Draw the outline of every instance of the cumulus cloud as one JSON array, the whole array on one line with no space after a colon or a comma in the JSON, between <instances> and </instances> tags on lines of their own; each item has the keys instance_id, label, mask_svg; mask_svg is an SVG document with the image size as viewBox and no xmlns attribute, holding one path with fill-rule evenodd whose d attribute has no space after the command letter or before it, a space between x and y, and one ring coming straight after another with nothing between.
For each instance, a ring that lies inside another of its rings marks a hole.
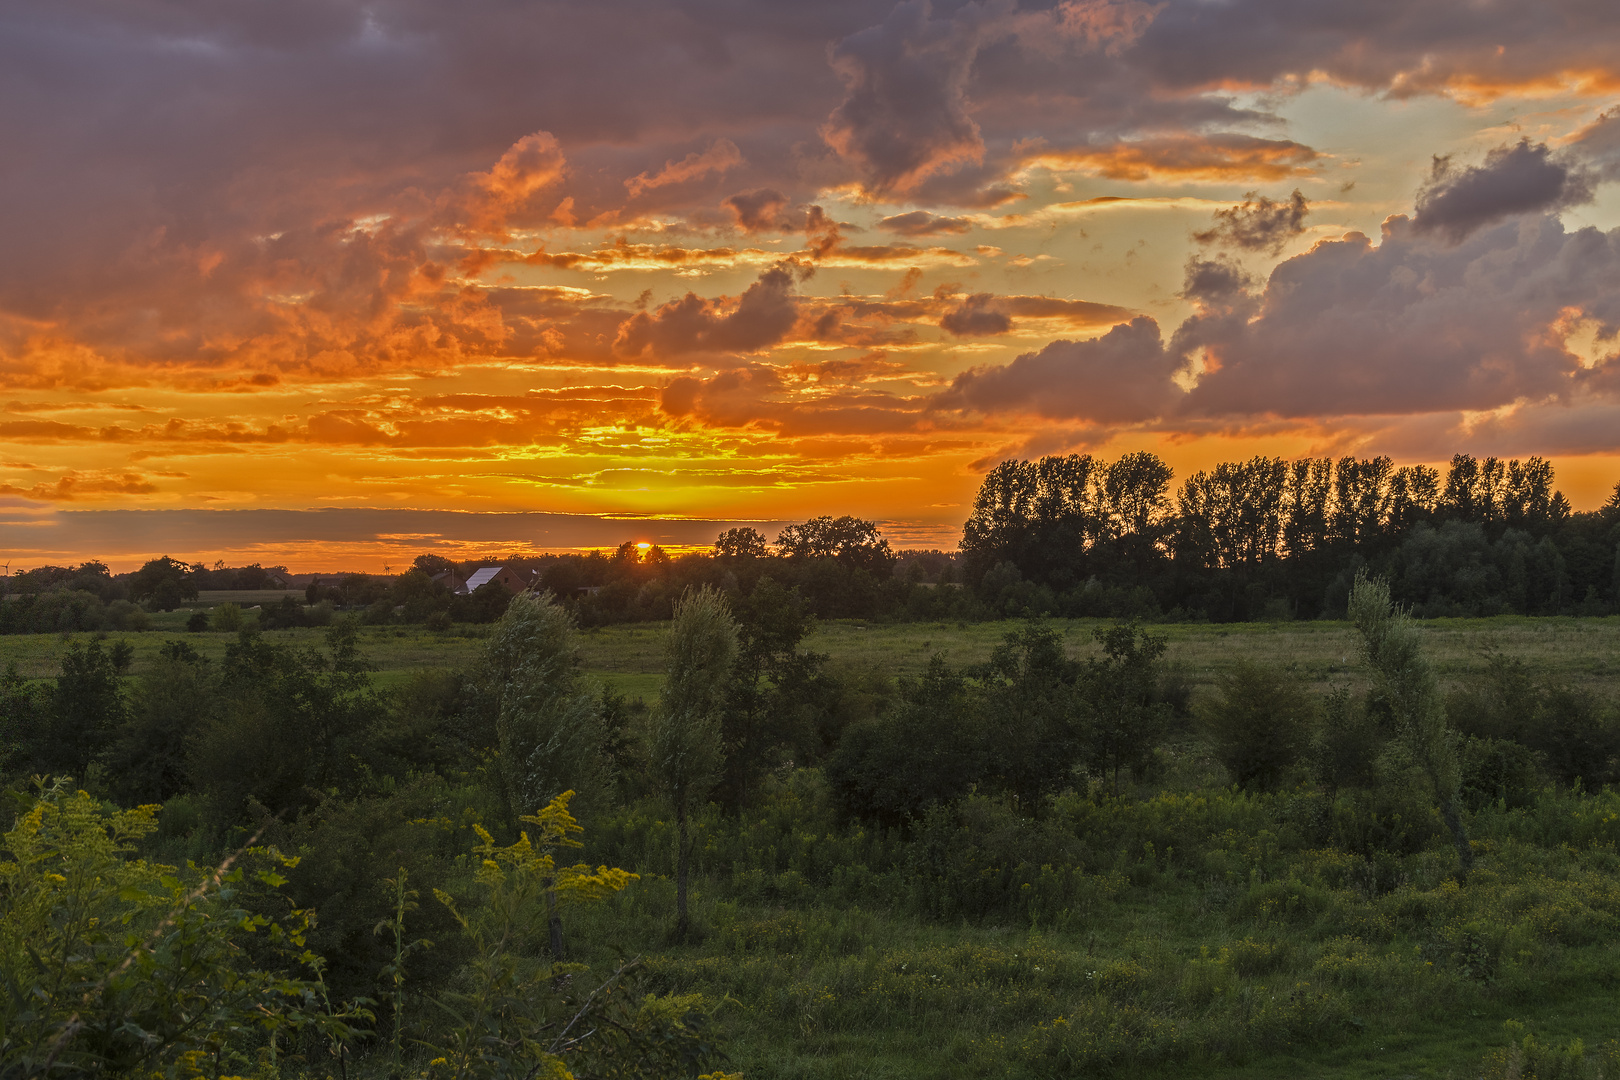
<instances>
[{"instance_id":1,"label":"cumulus cloud","mask_svg":"<svg viewBox=\"0 0 1620 1080\"><path fill-rule=\"evenodd\" d=\"M1287 201L1279 202L1253 192L1246 193L1242 204L1214 212L1215 224L1208 230L1194 233L1194 237L1200 244L1226 246L1245 250L1278 254L1288 241L1304 232L1304 218L1310 213L1307 201L1297 188Z\"/></svg>"},{"instance_id":2,"label":"cumulus cloud","mask_svg":"<svg viewBox=\"0 0 1620 1080\"><path fill-rule=\"evenodd\" d=\"M1520 407L1542 415L1607 416L1620 399L1620 229L1568 231L1551 215L1515 219L1478 230L1456 244L1422 233L1404 215L1387 221L1379 244L1356 232L1283 262L1258 286L1232 262L1192 259L1183 292L1199 308L1164 342L1156 323L1143 315L1093 341L1060 341L1001 366L976 368L960 376L933 403L938 408L1106 423L1157 423L1174 428L1214 421L1247 423L1267 419L1344 422L1350 418L1477 413ZM1576 342L1584 327L1594 342Z\"/></svg>"},{"instance_id":3,"label":"cumulus cloud","mask_svg":"<svg viewBox=\"0 0 1620 1080\"><path fill-rule=\"evenodd\" d=\"M986 413L1017 412L1053 419L1081 419L1104 423L1135 423L1162 416L1173 408L1182 392L1170 380L1182 361L1165 347L1157 322L1142 315L1096 339L1085 341L1057 340L1039 351L1023 354L1005 366L975 368L956 377L950 388L934 398L934 407Z\"/></svg>"},{"instance_id":4,"label":"cumulus cloud","mask_svg":"<svg viewBox=\"0 0 1620 1080\"><path fill-rule=\"evenodd\" d=\"M1011 318L997 297L989 293L978 293L967 297L959 305L945 313L940 321L940 326L957 337L976 336L989 336L1007 333L1012 327Z\"/></svg>"},{"instance_id":5,"label":"cumulus cloud","mask_svg":"<svg viewBox=\"0 0 1620 1080\"><path fill-rule=\"evenodd\" d=\"M788 212L789 198L780 191L770 188L762 188L753 191L734 194L724 200L722 204L733 212L737 226L747 234L794 231L802 225L803 214L796 223Z\"/></svg>"},{"instance_id":6,"label":"cumulus cloud","mask_svg":"<svg viewBox=\"0 0 1620 1080\"><path fill-rule=\"evenodd\" d=\"M1599 169L1603 180L1620 180L1620 109L1612 109L1602 114L1592 123L1581 129L1570 141L1569 148L1572 153Z\"/></svg>"},{"instance_id":7,"label":"cumulus cloud","mask_svg":"<svg viewBox=\"0 0 1620 1080\"><path fill-rule=\"evenodd\" d=\"M798 317L795 294L796 272L803 274L802 269L781 264L766 271L734 302L706 299L691 292L650 312L639 312L621 325L613 347L620 356L633 357L648 353L657 356L675 356L693 353L726 352L752 352L784 340Z\"/></svg>"},{"instance_id":8,"label":"cumulus cloud","mask_svg":"<svg viewBox=\"0 0 1620 1080\"><path fill-rule=\"evenodd\" d=\"M1482 164L1457 168L1448 157L1435 157L1429 180L1417 196L1412 226L1420 233L1437 233L1456 243L1475 230L1514 215L1561 209L1592 201L1594 177L1578 164L1558 159L1545 143L1533 143L1527 139L1491 150Z\"/></svg>"},{"instance_id":9,"label":"cumulus cloud","mask_svg":"<svg viewBox=\"0 0 1620 1080\"><path fill-rule=\"evenodd\" d=\"M883 23L849 35L832 50L831 60L846 85L847 95L822 128L823 137L840 155L861 168L870 187L879 192L908 191L931 174L983 159L984 145L967 103L966 86L987 13L976 3L967 3L950 19L934 19L929 0L901 0Z\"/></svg>"},{"instance_id":10,"label":"cumulus cloud","mask_svg":"<svg viewBox=\"0 0 1620 1080\"><path fill-rule=\"evenodd\" d=\"M505 236L509 220L523 213L538 193L556 184L562 177L566 167L566 161L556 138L548 132L540 131L524 137L507 149L490 169L470 175L470 194L459 207L458 223L477 233Z\"/></svg>"},{"instance_id":11,"label":"cumulus cloud","mask_svg":"<svg viewBox=\"0 0 1620 1080\"><path fill-rule=\"evenodd\" d=\"M1561 336L1572 311L1605 326L1620 323L1620 232L1567 231L1551 216L1511 221L1479 230L1457 244L1435 242L1402 216L1389 220L1378 245L1356 233L1278 265L1260 294L1234 298L1217 311L1189 319L1174 336L1177 349L1206 351L1211 369L1188 396L1188 409L1197 413L1314 416L1494 409L1520 401L1566 396L1595 381L1603 368L1588 371Z\"/></svg>"}]
</instances>

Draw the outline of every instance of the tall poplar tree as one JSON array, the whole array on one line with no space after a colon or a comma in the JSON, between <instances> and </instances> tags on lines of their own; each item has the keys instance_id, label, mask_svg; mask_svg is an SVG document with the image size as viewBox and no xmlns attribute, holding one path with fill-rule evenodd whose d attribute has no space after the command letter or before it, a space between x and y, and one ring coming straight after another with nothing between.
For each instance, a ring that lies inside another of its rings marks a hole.
<instances>
[{"instance_id":1,"label":"tall poplar tree","mask_svg":"<svg viewBox=\"0 0 1620 1080\"><path fill-rule=\"evenodd\" d=\"M689 929L688 892L691 847L689 822L692 812L703 805L720 777L724 761L721 726L728 676L737 651L738 628L722 593L707 586L686 592L675 605L673 622L667 642L668 674L659 702L650 719L648 753L651 776L675 813L677 828L677 937L684 939Z\"/></svg>"}]
</instances>

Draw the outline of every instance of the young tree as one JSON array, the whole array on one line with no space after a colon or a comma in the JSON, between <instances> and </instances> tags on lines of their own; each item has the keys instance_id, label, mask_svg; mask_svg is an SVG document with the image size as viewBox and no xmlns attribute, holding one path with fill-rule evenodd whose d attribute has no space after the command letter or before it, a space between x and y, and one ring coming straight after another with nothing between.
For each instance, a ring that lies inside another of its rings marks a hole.
<instances>
[{"instance_id":1,"label":"young tree","mask_svg":"<svg viewBox=\"0 0 1620 1080\"><path fill-rule=\"evenodd\" d=\"M1025 813L1038 813L1043 798L1065 787L1078 755L1078 733L1075 721L1075 686L1082 666L1066 657L1061 636L1049 627L1033 621L1024 628L1008 633L978 674L985 693L983 717L989 721L986 741L989 763L1004 789L1016 796Z\"/></svg>"},{"instance_id":2,"label":"young tree","mask_svg":"<svg viewBox=\"0 0 1620 1080\"><path fill-rule=\"evenodd\" d=\"M602 731L599 694L581 682L571 617L547 592L516 597L497 624L484 652L480 681L494 719L500 754L501 773L513 821L529 807L545 805L565 790L602 791Z\"/></svg>"},{"instance_id":3,"label":"young tree","mask_svg":"<svg viewBox=\"0 0 1620 1080\"><path fill-rule=\"evenodd\" d=\"M1217 678L1218 697L1203 706L1201 720L1218 757L1236 783L1246 788L1275 789L1287 769L1300 759L1310 742L1317 704L1298 682L1278 668L1240 660L1231 671Z\"/></svg>"},{"instance_id":4,"label":"young tree","mask_svg":"<svg viewBox=\"0 0 1620 1080\"><path fill-rule=\"evenodd\" d=\"M1388 583L1360 573L1351 590L1348 607L1350 618L1363 638L1363 654L1374 671L1377 689L1395 717L1397 732L1396 742L1430 783L1442 817L1452 836L1459 858L1459 876L1465 879L1475 861L1459 809L1460 766L1456 733L1449 727L1434 671L1421 651L1417 631L1408 614L1392 604Z\"/></svg>"},{"instance_id":5,"label":"young tree","mask_svg":"<svg viewBox=\"0 0 1620 1080\"><path fill-rule=\"evenodd\" d=\"M703 804L719 778L724 762L721 719L729 673L737 650L738 627L722 594L706 586L686 592L676 604L667 646L669 664L665 687L650 720L648 755L651 776L673 808L677 824L677 937L684 938L688 932L689 818L692 811Z\"/></svg>"},{"instance_id":6,"label":"young tree","mask_svg":"<svg viewBox=\"0 0 1620 1080\"><path fill-rule=\"evenodd\" d=\"M823 753L827 714L835 685L822 673L825 655L800 651L800 646L815 620L797 589L787 589L768 576L761 578L747 597L739 599L733 611L738 623L738 651L730 673L722 719L723 774L714 796L722 806L734 807L745 803L762 778L785 760L814 761Z\"/></svg>"},{"instance_id":7,"label":"young tree","mask_svg":"<svg viewBox=\"0 0 1620 1080\"><path fill-rule=\"evenodd\" d=\"M1142 629L1134 621L1094 630L1093 635L1102 644L1105 656L1088 661L1080 685L1086 763L1096 774L1111 777L1114 793L1118 794L1120 769L1125 766L1139 771L1148 763L1169 721L1170 707L1154 698L1167 639Z\"/></svg>"}]
</instances>

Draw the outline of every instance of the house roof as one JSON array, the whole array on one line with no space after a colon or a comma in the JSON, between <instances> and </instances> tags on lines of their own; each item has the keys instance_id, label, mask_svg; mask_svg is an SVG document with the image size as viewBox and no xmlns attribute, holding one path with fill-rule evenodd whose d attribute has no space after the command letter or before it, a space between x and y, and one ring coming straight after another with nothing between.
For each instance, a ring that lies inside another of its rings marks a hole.
<instances>
[{"instance_id":1,"label":"house roof","mask_svg":"<svg viewBox=\"0 0 1620 1080\"><path fill-rule=\"evenodd\" d=\"M496 578L504 568L503 566L481 567L467 579L466 584L469 592L475 591L481 586Z\"/></svg>"}]
</instances>

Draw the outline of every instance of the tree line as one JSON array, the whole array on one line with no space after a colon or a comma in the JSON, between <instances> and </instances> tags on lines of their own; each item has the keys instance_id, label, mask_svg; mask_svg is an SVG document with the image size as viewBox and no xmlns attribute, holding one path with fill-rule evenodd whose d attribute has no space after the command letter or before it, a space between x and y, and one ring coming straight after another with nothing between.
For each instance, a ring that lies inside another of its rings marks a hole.
<instances>
[{"instance_id":1,"label":"tree line","mask_svg":"<svg viewBox=\"0 0 1620 1080\"><path fill-rule=\"evenodd\" d=\"M1003 462L986 474L965 527L960 554L965 578L987 605L1003 611L1233 620L1345 616L1351 583L1365 569L1388 578L1395 598L1420 616L1518 614L1606 614L1620 609L1620 490L1597 512L1573 513L1544 459L1508 460L1456 455L1444 475L1428 466L1396 467L1388 457L1294 460L1260 457L1195 472L1172 492L1172 470L1152 453L1137 451L1110 463L1087 454Z\"/></svg>"},{"instance_id":2,"label":"tree line","mask_svg":"<svg viewBox=\"0 0 1620 1080\"><path fill-rule=\"evenodd\" d=\"M1201 469L1172 489L1173 470L1154 454L1138 451L1110 462L1087 454L997 464L980 485L957 552L894 550L875 523L850 516L821 516L785 528L773 541L749 526L727 530L708 551L676 555L628 542L613 550L459 562L423 553L401 574L328 574L308 582L303 606L288 598L254 616L265 629L327 625L333 611L356 612L365 624L410 623L443 630L457 623L486 624L499 617L511 595L492 582L471 596L453 593L450 577L498 560L559 600L582 626L668 619L686 589L708 586L736 599L766 576L792 589L817 617L908 621L989 619L1024 615L1230 621L1345 617L1351 583L1364 569L1389 580L1394 597L1419 617L1614 613L1620 610L1620 489L1597 511L1572 512L1546 460L1454 457L1445 472L1422 465L1398 467L1387 457L1295 460L1261 457ZM99 562L18 572L0 606L0 633L146 629L150 613L195 605L201 589L263 585L282 568L193 566L166 556L119 576ZM211 620L194 614L192 630L209 629ZM217 629L235 629L229 613Z\"/></svg>"}]
</instances>

